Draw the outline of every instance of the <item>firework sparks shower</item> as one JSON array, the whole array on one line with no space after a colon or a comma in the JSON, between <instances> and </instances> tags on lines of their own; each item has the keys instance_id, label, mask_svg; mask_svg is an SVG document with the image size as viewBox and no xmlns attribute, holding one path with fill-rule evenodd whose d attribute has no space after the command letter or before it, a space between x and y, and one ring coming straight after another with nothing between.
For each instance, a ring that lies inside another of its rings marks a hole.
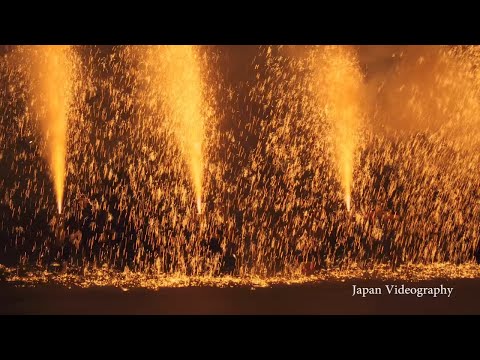
<instances>
[{"instance_id":1,"label":"firework sparks shower","mask_svg":"<svg viewBox=\"0 0 480 360\"><path fill-rule=\"evenodd\" d=\"M62 214L62 210L66 172L67 142L68 117L73 98L74 66L72 58L72 48L68 46L34 46L27 50L32 62L31 71L29 75L33 84L32 94L39 123L46 145L45 155L49 165L53 180L58 212Z\"/></svg>"},{"instance_id":2,"label":"firework sparks shower","mask_svg":"<svg viewBox=\"0 0 480 360\"><path fill-rule=\"evenodd\" d=\"M204 112L206 105L204 97L204 81L201 61L198 46L155 46L147 49L147 55L146 60L149 68L156 67L160 70L154 72L152 83L154 93L161 93L163 101L163 109L166 116L166 121L173 131L178 146L188 166L191 181L194 191L198 214L202 212L202 196L204 169L204 151L205 123Z\"/></svg>"},{"instance_id":3,"label":"firework sparks shower","mask_svg":"<svg viewBox=\"0 0 480 360\"><path fill-rule=\"evenodd\" d=\"M323 49L315 51L314 58L316 70L313 81L317 82L316 90L319 102L324 110L326 119L331 129L331 141L339 179L342 185L346 207L350 212L351 204L351 195L353 184L353 176L355 165L355 161L363 115L361 105L365 90L362 86L363 79L354 50L348 47L338 46L328 46Z\"/></svg>"},{"instance_id":4,"label":"firework sparks shower","mask_svg":"<svg viewBox=\"0 0 480 360\"><path fill-rule=\"evenodd\" d=\"M447 271L462 276L466 270L476 273L480 216L478 167L480 163L478 127L479 47L406 47L396 48L325 46L248 46L140 46L18 47L20 58L9 49L0 61L0 111L0 264L35 266L52 274L60 268L85 280L110 284L122 281L153 287L170 282L189 283L191 279L235 278L239 283L256 278L286 282L314 274L343 277L381 269L386 274L414 264L416 274ZM58 241L53 224L61 211L62 238Z\"/></svg>"}]
</instances>

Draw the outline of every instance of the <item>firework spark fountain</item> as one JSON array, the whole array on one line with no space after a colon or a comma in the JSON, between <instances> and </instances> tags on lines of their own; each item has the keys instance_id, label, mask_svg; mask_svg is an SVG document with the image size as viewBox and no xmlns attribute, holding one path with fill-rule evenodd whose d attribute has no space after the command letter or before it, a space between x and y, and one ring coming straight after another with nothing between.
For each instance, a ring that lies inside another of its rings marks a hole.
<instances>
[{"instance_id":1,"label":"firework spark fountain","mask_svg":"<svg viewBox=\"0 0 480 360\"><path fill-rule=\"evenodd\" d=\"M204 110L206 106L204 97L205 87L199 51L198 47L192 46L155 46L147 49L146 62L148 68L152 69L153 77L150 92L163 95L163 109L168 125L173 131L178 146L188 166L191 180L194 190L198 214L202 212L202 196L204 169L204 149L205 125Z\"/></svg>"},{"instance_id":2,"label":"firework spark fountain","mask_svg":"<svg viewBox=\"0 0 480 360\"><path fill-rule=\"evenodd\" d=\"M72 58L72 48L68 46L35 46L26 50L32 64L29 75L33 85L32 92L32 97L37 115L46 145L45 155L48 161L54 184L58 212L62 214L62 210L66 172L68 118L73 99L74 65Z\"/></svg>"},{"instance_id":3,"label":"firework spark fountain","mask_svg":"<svg viewBox=\"0 0 480 360\"><path fill-rule=\"evenodd\" d=\"M339 178L344 192L344 199L348 212L351 207L351 196L356 154L364 116L362 106L365 90L363 86L363 77L353 48L340 46L329 46L314 51L313 60L316 71L312 80L315 82L314 88L318 97L319 107L324 110L325 116L330 126L333 150Z\"/></svg>"},{"instance_id":4,"label":"firework spark fountain","mask_svg":"<svg viewBox=\"0 0 480 360\"><path fill-rule=\"evenodd\" d=\"M7 56L0 58L0 80L9 86L0 87L0 170L0 262L10 257L21 263L52 270L52 264L66 263L71 274L87 274L93 283L98 274L104 283L115 283L115 277L136 278L135 283L169 279L216 278L221 275L245 279L259 278L286 281L316 272L363 273L365 269L388 271L415 264L415 271L445 263L455 276L465 274L456 264L470 264L476 256L480 218L478 169L480 164L478 126L480 84L478 47L403 47L379 49L382 56L365 57L365 47L257 47L133 46L119 47L87 46L74 49L82 63L82 89L72 88L80 82L74 76L77 64L68 47L21 47L20 67L12 65ZM50 173L66 173L64 196L65 242L55 243L50 224L55 212L51 194L60 194L63 182L51 189ZM40 127L48 145L48 169L43 159L31 117L46 120ZM23 81L21 68L26 69L30 79ZM67 128L67 117L76 119ZM254 55L239 60L245 52Z\"/></svg>"}]
</instances>

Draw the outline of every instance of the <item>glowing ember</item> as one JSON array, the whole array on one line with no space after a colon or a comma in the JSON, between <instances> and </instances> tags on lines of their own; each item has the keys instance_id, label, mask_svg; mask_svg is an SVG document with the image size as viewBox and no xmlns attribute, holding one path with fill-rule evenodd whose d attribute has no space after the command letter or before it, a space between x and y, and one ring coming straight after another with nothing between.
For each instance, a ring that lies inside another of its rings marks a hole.
<instances>
[{"instance_id":1,"label":"glowing ember","mask_svg":"<svg viewBox=\"0 0 480 360\"><path fill-rule=\"evenodd\" d=\"M364 269L354 266L344 270L336 270L322 271L312 276L307 276L301 273L291 274L287 276L276 276L264 277L256 275L248 275L240 278L235 276L225 276L221 277L207 276L166 275L159 273L148 274L141 272L132 272L128 270L120 272L106 268L98 269L85 269L82 274L30 270L23 276L18 276L17 270L3 269L8 282L34 286L49 283L55 283L70 287L75 286L86 288L98 286L114 286L126 291L131 288L145 288L154 290L164 288L212 286L223 287L249 286L252 290L256 288L265 288L280 284L304 284L320 282L341 282L352 279L365 279L405 281L417 281L437 279L453 279L480 278L480 266L473 264L464 264L457 266L451 264L439 263L431 265L415 265L403 266L393 272L386 266L379 266L374 269Z\"/></svg>"}]
</instances>

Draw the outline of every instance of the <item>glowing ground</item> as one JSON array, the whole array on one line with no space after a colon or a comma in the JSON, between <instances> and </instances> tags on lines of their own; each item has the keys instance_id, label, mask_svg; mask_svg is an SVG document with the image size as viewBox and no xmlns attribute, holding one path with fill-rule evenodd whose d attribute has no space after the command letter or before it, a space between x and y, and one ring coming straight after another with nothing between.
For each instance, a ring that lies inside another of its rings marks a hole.
<instances>
[{"instance_id":1,"label":"glowing ground","mask_svg":"<svg viewBox=\"0 0 480 360\"><path fill-rule=\"evenodd\" d=\"M0 268L0 314L480 314L480 266L475 264L458 265L436 264L426 266L412 265L400 267L396 272L380 267L371 270L354 267L349 270L330 270L310 276L299 275L286 278L278 277L268 278L256 277L240 278L231 276L215 277L196 277L146 274L127 271L121 273L105 269L89 270L80 274ZM410 287L437 287L441 285L454 288L451 298L441 297L390 296L383 294L379 296L352 297L352 284L361 287L382 287L386 284L404 284Z\"/></svg>"},{"instance_id":2,"label":"glowing ground","mask_svg":"<svg viewBox=\"0 0 480 360\"><path fill-rule=\"evenodd\" d=\"M126 270L122 272L109 269L105 267L97 269L84 269L80 271L54 271L0 267L0 276L8 283L13 283L19 286L35 286L48 284L61 285L68 288L113 287L119 288L125 291L136 288L143 288L151 290L158 290L164 288L189 287L201 287L205 286L222 288L229 287L250 287L251 289L304 284L316 284L324 282L342 282L359 280L388 281L421 281L443 279L453 280L458 279L480 279L480 265L472 263L457 265L445 263L437 263L429 265L404 265L393 271L387 266L377 266L373 268L362 268L353 264L348 269L328 270L320 271L308 276L300 273L287 276L266 277L260 276L247 276L243 277L231 276L189 276L181 274L175 275L145 273Z\"/></svg>"},{"instance_id":3,"label":"glowing ground","mask_svg":"<svg viewBox=\"0 0 480 360\"><path fill-rule=\"evenodd\" d=\"M207 314L289 314L293 315L342 314L480 314L480 279L476 279L441 279L412 282L369 280L324 281L315 283L286 285L276 285L266 288L252 288L248 286L237 286L229 288L220 288L213 286L195 286L178 288L166 287L156 291L143 288L135 288L125 291L112 286L102 287L91 287L86 289L48 284L33 286L17 283L0 283L0 314ZM455 288L451 298L443 297L388 296L352 297L352 285L372 287L386 284L405 284L409 286L446 286Z\"/></svg>"}]
</instances>

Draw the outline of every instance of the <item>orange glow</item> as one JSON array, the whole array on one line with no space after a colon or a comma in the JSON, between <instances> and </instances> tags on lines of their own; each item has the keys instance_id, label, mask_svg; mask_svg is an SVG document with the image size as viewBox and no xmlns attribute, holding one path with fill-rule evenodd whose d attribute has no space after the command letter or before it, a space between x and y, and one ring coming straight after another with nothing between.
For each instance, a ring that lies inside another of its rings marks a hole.
<instances>
[{"instance_id":1,"label":"orange glow","mask_svg":"<svg viewBox=\"0 0 480 360\"><path fill-rule=\"evenodd\" d=\"M37 46L31 47L30 52L34 66L32 68L32 76L34 84L34 90L33 95L35 102L41 129L46 143L46 155L52 175L57 202L58 213L62 214L63 197L64 193L66 170L67 142L68 117L73 97L73 66L70 54L72 50L70 46L53 46Z\"/></svg>"},{"instance_id":2,"label":"orange glow","mask_svg":"<svg viewBox=\"0 0 480 360\"><path fill-rule=\"evenodd\" d=\"M359 138L363 120L362 98L366 95L363 85L363 76L358 65L355 53L352 48L341 46L328 46L318 51L314 58L316 62L316 75L313 80L317 82L318 88L317 92L320 105L324 109L326 118L331 130L333 151L339 177L344 193L344 199L348 212L351 207L351 195L353 184L353 175L355 167L355 158L359 142Z\"/></svg>"},{"instance_id":3,"label":"orange glow","mask_svg":"<svg viewBox=\"0 0 480 360\"><path fill-rule=\"evenodd\" d=\"M147 62L150 66L160 68L160 72L155 72L154 85L155 91L160 91L164 104L167 126L171 128L175 136L179 148L189 168L191 182L195 193L197 212L202 213L201 204L204 167L204 156L203 152L205 132L205 121L203 113L205 107L204 92L204 81L202 75L202 69L197 46L153 46L148 49Z\"/></svg>"},{"instance_id":4,"label":"orange glow","mask_svg":"<svg viewBox=\"0 0 480 360\"><path fill-rule=\"evenodd\" d=\"M53 262L65 267L80 282L153 287L195 281L225 286L232 275L238 283L302 280L359 275L381 269L381 277L395 277L399 268L407 279L410 269L424 279L438 274L478 277L480 206L480 135L480 46L266 46L254 47L204 46L18 46L0 57L0 172L0 209L7 212L0 219L0 232L11 234L5 251L21 256L21 261L51 271ZM59 230L78 255L60 258L45 229Z\"/></svg>"}]
</instances>

